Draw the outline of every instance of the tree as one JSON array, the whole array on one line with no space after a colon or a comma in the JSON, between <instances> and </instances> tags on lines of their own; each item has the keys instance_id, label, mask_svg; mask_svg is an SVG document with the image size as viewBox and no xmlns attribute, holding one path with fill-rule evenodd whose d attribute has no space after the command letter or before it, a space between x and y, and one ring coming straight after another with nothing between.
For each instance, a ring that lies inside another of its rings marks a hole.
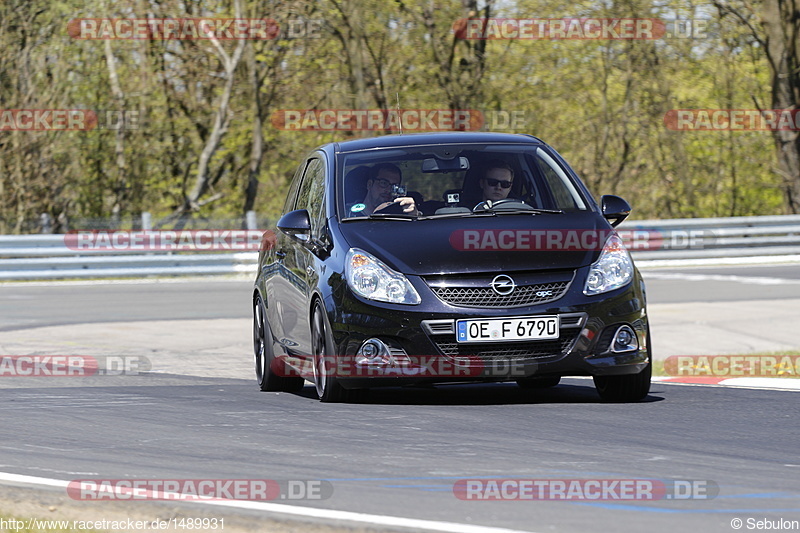
<instances>
[{"instance_id":1,"label":"tree","mask_svg":"<svg viewBox=\"0 0 800 533\"><path fill-rule=\"evenodd\" d=\"M748 1L734 2L722 2L715 0L714 4L722 17L731 16L748 29L755 43L764 50L771 77L771 94L770 105L772 110L790 110L797 111L800 107L800 4L795 0L762 0L753 4ZM794 213L800 213L800 137L797 130L774 128L772 132L777 154L778 164L776 171L781 178L788 210ZM754 102L759 109L764 109L763 103L754 97ZM760 12L760 21L755 21L756 14Z\"/></svg>"},{"instance_id":2,"label":"tree","mask_svg":"<svg viewBox=\"0 0 800 533\"><path fill-rule=\"evenodd\" d=\"M795 0L764 0L762 11L763 40L772 76L772 109L796 110L800 109L800 4ZM785 183L788 207L794 213L800 213L800 136L797 129L793 131L777 129L773 133L778 153L778 170ZM794 115L800 119L800 114Z\"/></svg>"}]
</instances>

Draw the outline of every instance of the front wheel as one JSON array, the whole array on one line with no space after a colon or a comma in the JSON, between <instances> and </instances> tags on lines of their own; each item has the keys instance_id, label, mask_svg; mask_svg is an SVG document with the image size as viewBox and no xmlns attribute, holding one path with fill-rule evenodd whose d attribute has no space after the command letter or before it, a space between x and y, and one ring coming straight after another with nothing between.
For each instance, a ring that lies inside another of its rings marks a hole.
<instances>
[{"instance_id":1,"label":"front wheel","mask_svg":"<svg viewBox=\"0 0 800 533\"><path fill-rule=\"evenodd\" d=\"M622 402L635 402L643 399L648 395L650 387L652 366L649 362L645 369L637 374L614 376L593 376L596 389L602 399L607 401Z\"/></svg>"},{"instance_id":2,"label":"front wheel","mask_svg":"<svg viewBox=\"0 0 800 533\"><path fill-rule=\"evenodd\" d=\"M336 358L333 339L330 333L326 314L321 303L317 301L314 307L311 326L313 359L313 377L319 399L323 402L344 402L349 400L351 393L342 387L335 376L336 364Z\"/></svg>"},{"instance_id":3,"label":"front wheel","mask_svg":"<svg viewBox=\"0 0 800 533\"><path fill-rule=\"evenodd\" d=\"M621 402L635 402L644 399L648 394L650 389L652 373L652 353L650 338L649 328L648 326L647 339L648 362L646 367L640 372L636 374L613 376L594 376L593 378L596 389L602 399L606 401Z\"/></svg>"}]
</instances>

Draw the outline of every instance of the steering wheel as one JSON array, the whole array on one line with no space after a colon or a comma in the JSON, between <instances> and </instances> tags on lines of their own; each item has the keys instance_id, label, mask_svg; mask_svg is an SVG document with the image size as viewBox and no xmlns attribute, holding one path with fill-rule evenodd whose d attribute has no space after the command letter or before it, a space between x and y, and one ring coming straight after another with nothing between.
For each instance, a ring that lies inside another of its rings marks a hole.
<instances>
[{"instance_id":1,"label":"steering wheel","mask_svg":"<svg viewBox=\"0 0 800 533\"><path fill-rule=\"evenodd\" d=\"M385 207L375 211L375 213L394 214L402 214L405 212L403 211L404 207L399 203L392 203Z\"/></svg>"},{"instance_id":2,"label":"steering wheel","mask_svg":"<svg viewBox=\"0 0 800 533\"><path fill-rule=\"evenodd\" d=\"M476 205L473 209L473 211L480 208L483 209L492 209L497 206L509 203L526 203L522 200L513 198L507 198L495 201L482 201ZM491 202L491 207L486 203Z\"/></svg>"}]
</instances>

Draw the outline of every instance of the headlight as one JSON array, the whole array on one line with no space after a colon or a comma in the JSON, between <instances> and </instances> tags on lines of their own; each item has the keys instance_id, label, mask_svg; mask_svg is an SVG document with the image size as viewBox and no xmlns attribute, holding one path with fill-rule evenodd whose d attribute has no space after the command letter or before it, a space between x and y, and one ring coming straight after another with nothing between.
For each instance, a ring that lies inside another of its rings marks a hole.
<instances>
[{"instance_id":1,"label":"headlight","mask_svg":"<svg viewBox=\"0 0 800 533\"><path fill-rule=\"evenodd\" d=\"M615 234L608 239L598 260L591 265L583 293L588 296L604 293L622 287L630 282L633 277L633 262L620 237Z\"/></svg>"},{"instance_id":2,"label":"headlight","mask_svg":"<svg viewBox=\"0 0 800 533\"><path fill-rule=\"evenodd\" d=\"M404 275L393 270L372 255L357 248L351 248L346 256L345 275L348 284L353 291L364 298L384 302L415 305L420 303L420 297L414 288Z\"/></svg>"}]
</instances>

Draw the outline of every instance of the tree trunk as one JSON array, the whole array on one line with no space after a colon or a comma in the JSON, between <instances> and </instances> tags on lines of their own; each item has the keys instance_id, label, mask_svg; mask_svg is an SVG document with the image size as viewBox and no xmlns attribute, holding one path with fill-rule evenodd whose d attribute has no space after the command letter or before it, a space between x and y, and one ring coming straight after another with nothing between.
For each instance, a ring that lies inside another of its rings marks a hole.
<instances>
[{"instance_id":1,"label":"tree trunk","mask_svg":"<svg viewBox=\"0 0 800 533\"><path fill-rule=\"evenodd\" d=\"M127 169L124 151L125 133L124 117L117 125L118 127L115 133L115 162L117 169L117 177L114 189L116 196L112 209L112 217L115 227L118 227L121 214L126 209L127 193ZM124 95L120 85L116 67L116 60L113 54L110 40L104 40L104 49L112 94L120 112L125 114Z\"/></svg>"},{"instance_id":2,"label":"tree trunk","mask_svg":"<svg viewBox=\"0 0 800 533\"><path fill-rule=\"evenodd\" d=\"M179 208L177 214L184 215L191 211L199 209L200 205L199 200L207 192L210 182L210 174L209 170L210 162L217 150L226 132L230 120L229 113L229 107L234 81L234 72L242 57L246 41L240 39L231 57L226 53L216 38L210 39L210 41L215 47L226 72L226 80L220 99L212 128L199 159L197 173L194 185L192 189L185 199L184 205ZM235 0L235 11L237 20L242 18L241 0Z\"/></svg>"},{"instance_id":3,"label":"tree trunk","mask_svg":"<svg viewBox=\"0 0 800 533\"><path fill-rule=\"evenodd\" d=\"M764 28L767 54L772 76L772 109L797 110L800 103L800 6L796 0L764 0L762 15L762 23ZM776 129L773 134L778 154L778 171L784 180L787 205L791 213L800 213L800 132Z\"/></svg>"},{"instance_id":4,"label":"tree trunk","mask_svg":"<svg viewBox=\"0 0 800 533\"><path fill-rule=\"evenodd\" d=\"M248 171L248 178L243 212L243 216L254 207L259 185L259 175L261 163L263 156L263 134L262 130L263 118L263 111L261 101L261 90L253 46L251 42L247 49L247 60L249 72L249 79L253 93L253 134Z\"/></svg>"}]
</instances>

